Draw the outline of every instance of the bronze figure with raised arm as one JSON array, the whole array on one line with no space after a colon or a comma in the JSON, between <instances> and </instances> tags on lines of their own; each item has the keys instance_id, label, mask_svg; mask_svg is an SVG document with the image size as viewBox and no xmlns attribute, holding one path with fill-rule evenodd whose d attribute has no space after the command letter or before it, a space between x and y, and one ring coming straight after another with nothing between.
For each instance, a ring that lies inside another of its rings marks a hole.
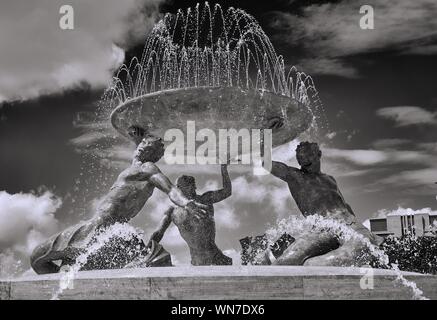
<instances>
[{"instance_id":1,"label":"bronze figure with raised arm","mask_svg":"<svg viewBox=\"0 0 437 320\"><path fill-rule=\"evenodd\" d=\"M318 215L344 223L360 235L366 237L372 244L379 244L382 240L372 233L356 220L354 213L343 197L334 178L331 176L321 172L321 157L322 153L317 143L301 142L296 149L296 158L301 168L291 167L283 163L273 161L271 174L286 182L292 196L301 212L305 216ZM365 247L364 243L358 240L351 239L345 243L339 238L329 232L316 233L312 232L298 238L278 257L274 257L268 249L266 256L266 263L285 265L311 265L320 266L331 265L342 266L355 264L357 258Z\"/></svg>"},{"instance_id":2,"label":"bronze figure with raised arm","mask_svg":"<svg viewBox=\"0 0 437 320\"><path fill-rule=\"evenodd\" d=\"M138 144L131 165L121 173L106 195L100 202L93 218L73 226L54 236L35 248L31 256L31 267L39 274L59 272L61 265L72 264L83 249L90 237L97 231L119 222L123 223L127 222L138 214L152 194L155 188L165 192L174 204L195 216L201 216L206 214L206 206L197 204L195 199L189 198L176 187L171 182L159 169L155 163L164 155L164 145L161 139L150 135L144 137L144 131L137 128L132 132L132 136ZM170 259L165 250L163 256L167 256L167 265ZM161 246L152 246L157 250L163 250ZM162 265L162 261L157 261L156 265ZM61 261L60 265L54 261Z\"/></svg>"},{"instance_id":3,"label":"bronze figure with raised arm","mask_svg":"<svg viewBox=\"0 0 437 320\"><path fill-rule=\"evenodd\" d=\"M227 169L227 165L222 165L221 170L223 185L222 189L214 191L209 191L201 195L196 194L196 186L194 177L183 175L178 178L176 184L179 189L183 192L184 196L191 200L207 206L207 214L202 216L194 216L192 212L184 208L175 206L171 207L166 211L158 229L152 234L151 241L159 242L172 221L177 227L182 237L188 245L190 252L192 265L232 265L232 259L223 254L214 241L216 232L214 217L214 204L223 200L231 196L232 190L231 181Z\"/></svg>"}]
</instances>

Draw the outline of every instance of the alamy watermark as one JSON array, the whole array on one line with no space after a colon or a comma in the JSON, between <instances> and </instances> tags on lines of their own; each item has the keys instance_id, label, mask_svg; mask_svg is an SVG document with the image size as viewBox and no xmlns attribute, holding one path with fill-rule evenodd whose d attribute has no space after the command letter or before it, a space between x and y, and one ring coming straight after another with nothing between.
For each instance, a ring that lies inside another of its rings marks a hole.
<instances>
[{"instance_id":1,"label":"alamy watermark","mask_svg":"<svg viewBox=\"0 0 437 320\"><path fill-rule=\"evenodd\" d=\"M74 30L74 9L72 5L62 5L59 10L59 14L61 14L59 21L59 27L63 30ZM374 30L374 10L373 6L369 5L362 5L359 10L359 13L362 15L359 21L359 25L361 29L366 30Z\"/></svg>"},{"instance_id":2,"label":"alamy watermark","mask_svg":"<svg viewBox=\"0 0 437 320\"><path fill-rule=\"evenodd\" d=\"M363 290L373 290L374 288L374 269L369 266L365 267L361 267L360 270L360 274L364 274L363 275L360 279L360 288Z\"/></svg>"},{"instance_id":3,"label":"alamy watermark","mask_svg":"<svg viewBox=\"0 0 437 320\"><path fill-rule=\"evenodd\" d=\"M59 10L59 14L61 14L61 16L59 20L59 27L63 30L73 30L74 28L74 10L72 6L70 5L62 5Z\"/></svg>"},{"instance_id":4,"label":"alamy watermark","mask_svg":"<svg viewBox=\"0 0 437 320\"><path fill-rule=\"evenodd\" d=\"M253 171L255 175L262 175L267 174L271 171L272 163L271 157L272 153L272 129L249 129L245 128L239 129L218 129L218 138L215 130L204 128L196 131L195 121L187 121L186 134L180 129L175 128L167 130L164 135L164 141L171 143L165 148L164 159L167 164L223 164L227 163L232 164L240 164L253 165Z\"/></svg>"},{"instance_id":5,"label":"alamy watermark","mask_svg":"<svg viewBox=\"0 0 437 320\"><path fill-rule=\"evenodd\" d=\"M375 28L374 23L374 10L372 6L370 5L362 5L359 11L362 16L359 21L359 25L361 29L366 30L372 30Z\"/></svg>"}]
</instances>

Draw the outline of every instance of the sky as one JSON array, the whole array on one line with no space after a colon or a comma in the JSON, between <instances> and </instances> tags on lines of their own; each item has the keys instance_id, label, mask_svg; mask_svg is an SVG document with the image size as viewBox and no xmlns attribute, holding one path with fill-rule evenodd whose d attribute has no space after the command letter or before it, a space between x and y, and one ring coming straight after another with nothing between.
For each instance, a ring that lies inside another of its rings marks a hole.
<instances>
[{"instance_id":1,"label":"sky","mask_svg":"<svg viewBox=\"0 0 437 320\"><path fill-rule=\"evenodd\" d=\"M92 216L95 207L122 169L128 165L135 146L118 136L105 118L95 118L103 91L120 65L141 54L147 34L164 13L195 5L196 1L138 0L70 1L75 11L74 30L60 30L59 23L61 1L45 0L0 2L0 265L5 273L17 267L28 269L28 255L38 242L72 224ZM294 65L314 78L329 125L318 140L322 149L322 170L335 177L344 196L360 221L402 208L413 210L436 209L437 179L437 75L437 3L432 0L314 1L273 0L268 1L217 1L225 8L229 6L239 7L256 18L288 66ZM229 169L234 191L232 197L215 206L218 246L236 258L240 249L238 239L262 233L278 219L299 213L284 183L270 176L259 178L246 169L233 164ZM181 174L194 174L200 192L220 187L219 166L169 166L160 161L159 166L173 181ZM145 231L146 238L156 226L169 203L164 194L156 190L149 202L131 223ZM162 242L178 264L189 263L188 249L173 226ZM273 150L273 159L296 165L294 152L297 140ZM373 31L359 28L360 8L363 4L373 5L375 21ZM112 139L103 142L103 135L109 133Z\"/></svg>"}]
</instances>

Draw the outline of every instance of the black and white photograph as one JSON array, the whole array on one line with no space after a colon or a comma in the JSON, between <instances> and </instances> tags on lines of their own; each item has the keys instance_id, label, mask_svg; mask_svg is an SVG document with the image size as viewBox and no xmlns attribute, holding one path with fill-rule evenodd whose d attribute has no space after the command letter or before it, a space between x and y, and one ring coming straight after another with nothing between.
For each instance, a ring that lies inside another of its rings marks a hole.
<instances>
[{"instance_id":1,"label":"black and white photograph","mask_svg":"<svg viewBox=\"0 0 437 320\"><path fill-rule=\"evenodd\" d=\"M256 318L271 312L273 307L259 301L278 300L437 300L437 0L277 0L261 1L121 0L0 0L0 300L164 300L171 304L157 313L164 318L246 315ZM216 301L206 307L194 301Z\"/></svg>"}]
</instances>

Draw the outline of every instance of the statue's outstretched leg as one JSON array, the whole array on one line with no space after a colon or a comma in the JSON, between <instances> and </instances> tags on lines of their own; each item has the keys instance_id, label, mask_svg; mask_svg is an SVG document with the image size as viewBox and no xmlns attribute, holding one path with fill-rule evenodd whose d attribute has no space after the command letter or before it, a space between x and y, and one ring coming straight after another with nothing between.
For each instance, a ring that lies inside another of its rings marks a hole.
<instances>
[{"instance_id":1,"label":"statue's outstretched leg","mask_svg":"<svg viewBox=\"0 0 437 320\"><path fill-rule=\"evenodd\" d=\"M311 258L305 261L304 265L307 266L359 266L366 263L360 263L360 257L366 249L366 245L356 240L350 240L341 245L340 247L325 254Z\"/></svg>"},{"instance_id":2,"label":"statue's outstretched leg","mask_svg":"<svg viewBox=\"0 0 437 320\"><path fill-rule=\"evenodd\" d=\"M304 266L359 266L366 265L370 262L365 257L369 249L368 245L375 245L375 248L379 246L383 239L373 234L366 228L362 224L355 223L350 225L351 231L356 235L346 241L341 241L340 247L325 254L311 258L305 261Z\"/></svg>"},{"instance_id":3,"label":"statue's outstretched leg","mask_svg":"<svg viewBox=\"0 0 437 320\"><path fill-rule=\"evenodd\" d=\"M272 264L277 265L303 265L306 260L312 257L324 254L339 247L339 243L336 237L332 234L328 232L324 232L318 233L314 232L305 234L299 237L286 249L282 255L275 260L271 261Z\"/></svg>"}]
</instances>

